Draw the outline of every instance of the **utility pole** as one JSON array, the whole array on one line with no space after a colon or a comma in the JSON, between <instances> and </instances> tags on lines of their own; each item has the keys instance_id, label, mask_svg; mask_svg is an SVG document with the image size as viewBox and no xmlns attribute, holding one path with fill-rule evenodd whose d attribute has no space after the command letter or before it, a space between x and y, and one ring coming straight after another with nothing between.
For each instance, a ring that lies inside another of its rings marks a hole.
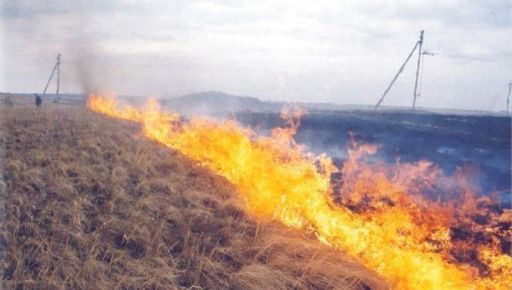
<instances>
[{"instance_id":1,"label":"utility pole","mask_svg":"<svg viewBox=\"0 0 512 290\"><path fill-rule=\"evenodd\" d=\"M418 46L418 43L416 43L416 44L413 48L404 62L401 66L389 85L388 86L379 100L375 106L374 109L377 109L380 105L391 88L395 82L398 78L398 77L402 72L405 67L405 66L412 56L414 52Z\"/></svg>"},{"instance_id":2,"label":"utility pole","mask_svg":"<svg viewBox=\"0 0 512 290\"><path fill-rule=\"evenodd\" d=\"M42 97L43 99L47 91L49 85L56 71L57 73L57 83L56 94L56 98L54 101L54 102L58 102L59 98L60 82L60 60L61 54L58 54L56 63L53 68L51 72L50 76L45 86L44 90L42 94Z\"/></svg>"},{"instance_id":3,"label":"utility pole","mask_svg":"<svg viewBox=\"0 0 512 290\"><path fill-rule=\"evenodd\" d=\"M418 51L418 57L416 74L414 90L413 97L413 102L412 109L415 110L416 100L418 95L417 92L418 83L420 67L421 63L422 49L424 35L424 31L422 30L421 29L420 36L420 37L418 41L419 50Z\"/></svg>"},{"instance_id":4,"label":"utility pole","mask_svg":"<svg viewBox=\"0 0 512 290\"><path fill-rule=\"evenodd\" d=\"M57 82L56 93L56 97L54 101L55 103L59 102L60 98L59 94L60 86L60 65L61 59L60 61L61 54L58 54L57 59L56 68L57 66Z\"/></svg>"},{"instance_id":5,"label":"utility pole","mask_svg":"<svg viewBox=\"0 0 512 290\"><path fill-rule=\"evenodd\" d=\"M506 110L507 116L509 113L509 107L510 99L512 88L512 81L509 81L508 86L507 102L507 106Z\"/></svg>"},{"instance_id":6,"label":"utility pole","mask_svg":"<svg viewBox=\"0 0 512 290\"><path fill-rule=\"evenodd\" d=\"M425 31L421 30L419 40L415 44L415 45L409 54L404 62L399 69L375 106L374 109L377 109L383 101L385 97L392 87L395 82L403 71L406 65L417 49L419 49L415 83L413 99L413 104L412 108L415 109L415 105L417 96L419 96L418 90L418 86L420 75L421 55L433 55L433 53L427 52L422 50L423 41L424 37L424 32Z\"/></svg>"}]
</instances>

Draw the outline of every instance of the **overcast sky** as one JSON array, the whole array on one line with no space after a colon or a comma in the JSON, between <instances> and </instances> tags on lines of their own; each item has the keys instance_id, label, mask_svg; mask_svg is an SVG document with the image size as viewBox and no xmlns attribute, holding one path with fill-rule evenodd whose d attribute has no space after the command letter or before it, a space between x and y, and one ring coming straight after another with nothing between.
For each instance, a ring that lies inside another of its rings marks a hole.
<instances>
[{"instance_id":1,"label":"overcast sky","mask_svg":"<svg viewBox=\"0 0 512 290\"><path fill-rule=\"evenodd\" d=\"M126 0L113 1L91 0L3 0L0 51L0 92L42 92L58 52L62 52L62 91L67 92L81 92L88 89L107 89L130 95L172 96L206 90L220 90L231 94L253 96L268 100L331 102L343 104L375 104L417 40L420 30L425 29L425 49L436 54L424 58L421 92L418 105L424 107L496 110L505 109L507 83L512 77L511 0L379 1L350 0L336 1L266 1L222 0L218 1ZM414 57L382 104L407 106L411 105L416 61Z\"/></svg>"}]
</instances>

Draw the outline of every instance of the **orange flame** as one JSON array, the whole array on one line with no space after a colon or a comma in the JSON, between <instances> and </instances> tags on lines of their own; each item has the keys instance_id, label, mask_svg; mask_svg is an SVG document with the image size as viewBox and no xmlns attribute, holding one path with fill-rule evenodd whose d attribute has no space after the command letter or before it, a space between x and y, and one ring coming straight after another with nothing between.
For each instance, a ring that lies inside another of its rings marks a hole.
<instances>
[{"instance_id":1,"label":"orange flame","mask_svg":"<svg viewBox=\"0 0 512 290\"><path fill-rule=\"evenodd\" d=\"M485 229L493 239L478 246L475 250L484 271L473 265L454 256L454 250L469 246L463 241L457 242L453 237L452 226L468 222L472 230L477 226L469 220L468 208L475 211L486 202L475 198L465 204L465 212L448 203L429 201L420 194L422 188L433 189L440 178L444 178L441 171L428 161L422 161L415 164L398 164L391 166L384 164L366 165L360 160L376 152L378 147L367 145L355 145L349 150L348 159L340 172L326 155L316 156L306 152L304 146L295 143L293 137L300 123L298 112L288 112L284 114L288 119L288 128L275 128L271 136L259 137L250 130L242 128L234 121L215 122L201 118L194 118L188 122L181 122L179 115L161 112L155 100L150 100L142 110L127 106L120 108L115 98L92 94L88 100L88 107L92 110L113 117L134 121L142 124L145 136L162 144L177 150L227 179L236 186L248 212L258 219L267 220L277 220L288 226L306 231L314 235L325 244L350 254L385 278L395 289L512 289L512 257L502 249L496 237L510 238L510 226L503 234L496 226ZM332 173L341 173L343 177L343 183L340 188L340 204L333 202ZM511 219L510 209L499 213L488 213L494 221Z\"/></svg>"}]
</instances>

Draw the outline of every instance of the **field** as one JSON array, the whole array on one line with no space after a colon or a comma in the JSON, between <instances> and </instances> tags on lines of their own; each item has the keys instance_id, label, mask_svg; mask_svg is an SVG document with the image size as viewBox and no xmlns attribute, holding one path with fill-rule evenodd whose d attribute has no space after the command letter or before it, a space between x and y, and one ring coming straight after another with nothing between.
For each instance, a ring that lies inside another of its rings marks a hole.
<instances>
[{"instance_id":1,"label":"field","mask_svg":"<svg viewBox=\"0 0 512 290\"><path fill-rule=\"evenodd\" d=\"M231 184L174 151L144 138L137 124L113 119L88 111L84 107L49 104L39 108L21 105L1 108L0 138L2 179L0 183L2 208L1 251L2 286L6 289L373 289L388 289L382 279L342 253L324 245L308 234L287 228L280 224L259 222L244 213Z\"/></svg>"},{"instance_id":2,"label":"field","mask_svg":"<svg viewBox=\"0 0 512 290\"><path fill-rule=\"evenodd\" d=\"M30 97L2 106L0 139L2 152L2 223L0 243L2 286L9 289L385 289L468 289L510 289L512 264L510 253L511 213L507 199L510 195L510 118L498 116L444 114L399 111L313 110L300 118L301 111L284 111L282 120L275 111L226 113L256 133L230 120L217 121L192 115L179 116L160 109L152 99L144 105L141 99L129 106L130 101L92 94L86 106L84 101L58 104L47 102L39 110L31 105ZM306 150L331 156L309 154Z\"/></svg>"},{"instance_id":3,"label":"field","mask_svg":"<svg viewBox=\"0 0 512 290\"><path fill-rule=\"evenodd\" d=\"M296 136L297 141L316 153L325 152L341 165L347 157L346 153L352 135L356 142L379 145L379 151L372 157L374 161L383 161L387 163L404 162L416 162L423 159L431 161L438 166L448 175L452 175L460 167L473 176L473 183L481 194L494 193L500 197L502 206L510 208L512 203L511 180L512 176L511 151L512 122L510 117L499 115L458 114L402 111L368 111L347 110L343 111L312 111L302 118L300 127ZM235 115L240 122L264 133L282 123L277 113L242 112Z\"/></svg>"}]
</instances>

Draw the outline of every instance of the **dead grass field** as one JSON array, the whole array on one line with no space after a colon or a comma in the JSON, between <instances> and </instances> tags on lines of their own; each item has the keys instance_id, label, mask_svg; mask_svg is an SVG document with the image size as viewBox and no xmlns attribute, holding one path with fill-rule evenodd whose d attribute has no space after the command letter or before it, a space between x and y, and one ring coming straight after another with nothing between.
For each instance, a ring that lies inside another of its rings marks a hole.
<instances>
[{"instance_id":1,"label":"dead grass field","mask_svg":"<svg viewBox=\"0 0 512 290\"><path fill-rule=\"evenodd\" d=\"M0 182L2 221L0 243L2 286L6 289L387 289L381 279L344 255L325 246L303 233L291 231L277 224L261 224L248 217L237 203L235 189L228 183L175 152L145 139L136 125L106 118L77 106L47 105L40 109L19 105L0 108L0 147L2 172Z\"/></svg>"}]
</instances>

